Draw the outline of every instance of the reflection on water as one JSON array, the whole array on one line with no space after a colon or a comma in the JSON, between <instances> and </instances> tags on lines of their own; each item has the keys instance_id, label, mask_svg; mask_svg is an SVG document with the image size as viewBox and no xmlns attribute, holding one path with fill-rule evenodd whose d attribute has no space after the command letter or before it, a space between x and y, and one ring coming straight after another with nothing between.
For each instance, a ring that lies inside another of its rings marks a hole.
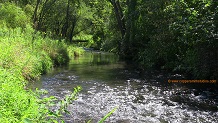
<instances>
[{"instance_id":1,"label":"reflection on water","mask_svg":"<svg viewBox=\"0 0 218 123\"><path fill-rule=\"evenodd\" d=\"M112 116L108 118L106 122L111 123L165 123L169 122L176 123L185 123L183 122L198 123L200 122L205 123L218 123L217 99L218 100L217 90L209 91L205 90L201 92L195 89L191 89L184 86L160 84L165 81L160 79L165 75L158 74L154 77L150 76L143 76L144 79L140 79L137 72L129 70L123 62L119 62L117 56L108 53L92 52L94 53L89 52L80 57L78 57L71 61L68 66L56 69L52 72L42 77L40 82L36 83L30 86L48 90L50 95L53 95L59 98L63 98L67 94L71 92L75 86L80 85L83 89L78 98L73 104L69 106L69 111L73 114L65 116L65 122L74 123L81 123L86 122L90 119L95 123L116 106L120 106L119 107ZM212 93L214 97L210 99L203 93Z\"/></svg>"}]
</instances>

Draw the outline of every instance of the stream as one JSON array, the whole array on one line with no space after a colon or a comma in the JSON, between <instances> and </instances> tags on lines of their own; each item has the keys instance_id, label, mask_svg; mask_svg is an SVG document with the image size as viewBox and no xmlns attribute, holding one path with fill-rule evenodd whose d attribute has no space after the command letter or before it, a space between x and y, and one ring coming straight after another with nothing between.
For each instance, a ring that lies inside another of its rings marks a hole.
<instances>
[{"instance_id":1,"label":"stream","mask_svg":"<svg viewBox=\"0 0 218 123\"><path fill-rule=\"evenodd\" d=\"M77 100L73 101L73 103L69 105L68 109L72 115L66 115L64 119L66 123L84 123L91 119L92 119L92 123L96 123L114 108L118 106L118 109L104 122L109 123L218 123L218 88L212 84L208 84L176 83L168 83L167 80L171 78L176 79L180 79L184 77L179 74L171 74L159 71L154 71L142 73L128 66L125 62L119 61L117 56L111 53L97 52L92 52L90 51L79 57L75 57L68 65L60 67L41 77L40 81L29 84L33 90L36 88L46 90L48 91L47 96L54 96L61 99L72 92L74 87L81 86L82 90L79 94Z\"/></svg>"}]
</instances>

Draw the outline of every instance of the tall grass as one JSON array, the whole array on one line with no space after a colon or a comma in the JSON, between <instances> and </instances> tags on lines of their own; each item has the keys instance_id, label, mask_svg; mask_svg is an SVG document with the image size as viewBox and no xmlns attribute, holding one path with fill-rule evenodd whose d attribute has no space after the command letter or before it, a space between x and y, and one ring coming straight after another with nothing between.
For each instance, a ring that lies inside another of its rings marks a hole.
<instances>
[{"instance_id":1,"label":"tall grass","mask_svg":"<svg viewBox=\"0 0 218 123\"><path fill-rule=\"evenodd\" d=\"M37 94L25 89L26 84L28 80L33 80L39 78L42 73L45 73L52 69L53 66L57 65L61 65L67 63L69 59L68 55L67 46L64 42L48 39L50 38L44 38L37 33L28 25L24 28L16 28L12 29L7 27L3 25L0 25L0 121L1 123L34 122L44 122L46 117L49 120L48 116L50 116L48 107L43 104L37 96ZM52 114L55 116L55 113Z\"/></svg>"},{"instance_id":2,"label":"tall grass","mask_svg":"<svg viewBox=\"0 0 218 123\"><path fill-rule=\"evenodd\" d=\"M27 118L32 119L37 119L39 106L38 105L36 102L37 102L37 98L31 95L31 92L27 92L27 91L23 89L25 85L23 77L17 74L2 68L0 68L0 98L0 122L3 123L15 123L20 122Z\"/></svg>"},{"instance_id":3,"label":"tall grass","mask_svg":"<svg viewBox=\"0 0 218 123\"><path fill-rule=\"evenodd\" d=\"M34 32L34 30L29 26L28 25L25 29L17 28L13 29L9 29L6 27L1 28L0 31L0 53L1 51L0 60L0 66L1 66L6 69L15 69L22 73L23 76L27 79L34 79L40 76L40 74L45 73L50 70L53 66L58 65L64 64L64 63L68 62L69 58L68 56L67 45L63 42L61 42L47 38L43 38L40 34ZM36 38L33 38L33 34L34 36Z\"/></svg>"}]
</instances>

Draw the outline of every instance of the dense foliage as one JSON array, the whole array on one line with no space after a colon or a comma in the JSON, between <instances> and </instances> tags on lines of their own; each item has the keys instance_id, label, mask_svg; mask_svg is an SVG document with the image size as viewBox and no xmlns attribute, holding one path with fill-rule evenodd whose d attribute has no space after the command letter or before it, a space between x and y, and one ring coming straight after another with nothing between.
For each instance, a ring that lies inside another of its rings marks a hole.
<instances>
[{"instance_id":1,"label":"dense foliage","mask_svg":"<svg viewBox=\"0 0 218 123\"><path fill-rule=\"evenodd\" d=\"M40 99L38 94L26 88L27 80L31 81L39 78L41 74L46 73L51 70L53 66L65 64L69 61L69 53L73 53L73 46L69 46L63 41L53 40L47 37L42 36L40 32L37 32L30 26L31 22L29 21L30 17L19 7L12 3L5 3L0 5L0 44L0 109L0 122L5 123L10 123L25 122L29 123L34 122L55 122L58 118L65 109L60 107L59 111L52 112L49 108L55 98ZM68 101L62 101L61 106L65 106L72 100L74 100L76 95L81 88L77 88L71 96L67 96Z\"/></svg>"},{"instance_id":2,"label":"dense foliage","mask_svg":"<svg viewBox=\"0 0 218 123\"><path fill-rule=\"evenodd\" d=\"M161 69L186 73L190 78L201 79L217 79L218 73L218 60L217 23L218 25L217 18L218 4L216 0L172 0L168 1L162 0L145 0L147 1L139 0L138 1L132 0L107 0L111 4L114 11L111 15L115 20L108 26L109 32L102 32L106 37L109 33L110 40L112 45L108 45L107 49L118 52L120 56L135 63L139 63L140 68L147 70L152 68Z\"/></svg>"}]
</instances>

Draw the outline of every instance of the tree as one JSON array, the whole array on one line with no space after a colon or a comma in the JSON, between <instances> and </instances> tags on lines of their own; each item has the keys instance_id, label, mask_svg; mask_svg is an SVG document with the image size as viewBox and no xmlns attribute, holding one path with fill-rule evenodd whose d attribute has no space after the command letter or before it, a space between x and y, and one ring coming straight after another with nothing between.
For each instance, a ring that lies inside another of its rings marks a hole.
<instances>
[{"instance_id":1,"label":"tree","mask_svg":"<svg viewBox=\"0 0 218 123\"><path fill-rule=\"evenodd\" d=\"M33 20L34 28L37 29L37 14L40 2L41 2L41 0L37 0L37 1L34 12L33 16Z\"/></svg>"}]
</instances>

